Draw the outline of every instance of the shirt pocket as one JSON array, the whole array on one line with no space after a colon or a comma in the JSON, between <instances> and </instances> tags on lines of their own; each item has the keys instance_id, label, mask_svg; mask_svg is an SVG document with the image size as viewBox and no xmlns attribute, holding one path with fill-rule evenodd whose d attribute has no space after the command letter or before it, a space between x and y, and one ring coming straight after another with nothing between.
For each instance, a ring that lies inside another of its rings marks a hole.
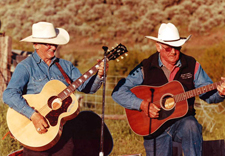
<instances>
[{"instance_id":1,"label":"shirt pocket","mask_svg":"<svg viewBox=\"0 0 225 156\"><path fill-rule=\"evenodd\" d=\"M48 81L48 80L47 76L43 74L44 75L35 75L31 77L31 84L29 85L33 91L38 93L39 92L41 91L44 86Z\"/></svg>"},{"instance_id":2,"label":"shirt pocket","mask_svg":"<svg viewBox=\"0 0 225 156\"><path fill-rule=\"evenodd\" d=\"M70 85L67 82L65 78L63 75L58 75L56 76L56 79L58 79L59 81L63 82L65 85ZM69 80L72 83L71 80ZM69 79L71 79L69 78ZM69 77L69 76L68 76Z\"/></svg>"}]
</instances>

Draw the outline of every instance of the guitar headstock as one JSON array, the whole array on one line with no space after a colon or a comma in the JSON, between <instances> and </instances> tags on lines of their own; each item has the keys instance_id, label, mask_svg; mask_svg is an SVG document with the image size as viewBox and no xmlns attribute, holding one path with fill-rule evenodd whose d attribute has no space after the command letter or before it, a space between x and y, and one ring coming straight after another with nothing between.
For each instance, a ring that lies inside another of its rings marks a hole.
<instances>
[{"instance_id":1,"label":"guitar headstock","mask_svg":"<svg viewBox=\"0 0 225 156\"><path fill-rule=\"evenodd\" d=\"M108 59L109 60L113 60L117 59L118 62L118 59L116 58L121 57L122 60L123 58L122 54L123 55L124 53L127 57L128 53L127 55L128 50L127 49L124 45L120 44L116 46L116 47L109 51L108 50L106 54Z\"/></svg>"}]
</instances>

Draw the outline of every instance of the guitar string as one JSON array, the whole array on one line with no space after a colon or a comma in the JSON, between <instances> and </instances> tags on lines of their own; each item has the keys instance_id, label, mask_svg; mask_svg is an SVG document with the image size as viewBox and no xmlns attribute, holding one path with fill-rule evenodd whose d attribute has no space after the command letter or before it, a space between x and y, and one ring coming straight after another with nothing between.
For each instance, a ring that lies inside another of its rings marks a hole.
<instances>
[{"instance_id":1,"label":"guitar string","mask_svg":"<svg viewBox=\"0 0 225 156\"><path fill-rule=\"evenodd\" d=\"M94 68L95 68L94 70L95 70L97 69L95 67L101 63L97 63L96 65L91 68L91 69L86 72L80 77L71 84L78 83L75 85L77 89L84 81L83 79L84 75L87 75L89 77L93 74L90 74L90 70L93 70L93 69ZM69 96L71 93L72 95L72 93L75 88L71 85L68 86L68 87L61 92L57 95L60 96L62 96L59 94L63 92L67 90L66 89L69 89L69 92L66 94L70 93L69 94L68 96L64 94L63 93L62 97L58 97L63 100ZM119 51L114 49L118 49L123 52L125 51L125 50L121 48L117 48L122 46L120 45L117 46L117 47L112 50L108 52L107 58L110 60L114 57L112 56L116 56L112 54L116 53L114 52L117 51L117 52ZM44 114L48 115L46 114L48 113L53 109L49 108L48 104L44 104L46 105L42 105L44 106L38 110L42 112L44 111L46 112L42 114ZM79 80L82 79L82 80L79 84ZM72 89L72 90L70 89L71 87Z\"/></svg>"},{"instance_id":2,"label":"guitar string","mask_svg":"<svg viewBox=\"0 0 225 156\"><path fill-rule=\"evenodd\" d=\"M212 91L212 90L216 89L217 86L222 84L224 82L222 81L218 81L220 82L216 82L212 84L211 84L192 90L182 93L175 95L172 96L172 97L175 101L175 103L177 103L188 99L195 96L202 94L206 92ZM161 108L160 103L161 100L156 100L158 101L154 101L153 103L160 106ZM209 87L208 89L205 87Z\"/></svg>"}]
</instances>

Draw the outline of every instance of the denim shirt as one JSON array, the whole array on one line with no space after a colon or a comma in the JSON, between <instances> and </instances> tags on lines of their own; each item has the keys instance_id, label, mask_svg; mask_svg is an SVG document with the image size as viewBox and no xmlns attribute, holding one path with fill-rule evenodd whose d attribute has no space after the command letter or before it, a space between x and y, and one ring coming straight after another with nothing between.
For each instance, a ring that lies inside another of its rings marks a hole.
<instances>
[{"instance_id":1,"label":"denim shirt","mask_svg":"<svg viewBox=\"0 0 225 156\"><path fill-rule=\"evenodd\" d=\"M59 80L67 86L69 85L56 65L55 62L57 60L65 72L73 82L77 79L82 75L78 69L70 62L62 59L54 58L49 66L43 61L35 51L31 56L29 56L24 60L18 64L5 91L3 93L3 101L15 110L24 115L30 119L35 110L29 106L27 104L25 100L21 95L28 94L36 94L40 93L42 89L47 82L51 80ZM97 91L101 87L102 81L96 74L91 77L76 89L79 91L87 93L93 93Z\"/></svg>"},{"instance_id":2,"label":"denim shirt","mask_svg":"<svg viewBox=\"0 0 225 156\"><path fill-rule=\"evenodd\" d=\"M144 76L143 75L142 68L141 66L137 66L133 72L119 82L117 86L114 90L112 94L112 98L113 98L115 102L128 109L131 109L140 110L140 105L143 100L139 98L134 94L130 91L130 89L136 86L142 85ZM196 63L196 67L194 77L194 82L195 88L198 88L212 83L212 81L208 76L201 66L197 61ZM218 92L215 92L214 94L208 97L203 96L204 94L199 95L200 98L204 100L208 103L218 103L223 101L225 97L220 96ZM181 61L179 60L176 65L177 67L181 66ZM159 66L163 65L161 60L159 56Z\"/></svg>"}]
</instances>

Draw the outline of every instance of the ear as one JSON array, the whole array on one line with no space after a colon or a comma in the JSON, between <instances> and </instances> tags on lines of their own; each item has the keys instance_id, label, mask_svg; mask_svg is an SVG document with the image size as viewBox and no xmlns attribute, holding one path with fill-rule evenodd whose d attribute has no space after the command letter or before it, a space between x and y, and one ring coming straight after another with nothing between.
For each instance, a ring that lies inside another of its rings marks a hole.
<instances>
[{"instance_id":1,"label":"ear","mask_svg":"<svg viewBox=\"0 0 225 156\"><path fill-rule=\"evenodd\" d=\"M161 44L157 42L155 43L157 51L160 52L162 49Z\"/></svg>"},{"instance_id":2,"label":"ear","mask_svg":"<svg viewBox=\"0 0 225 156\"><path fill-rule=\"evenodd\" d=\"M39 49L39 44L35 43L33 43L34 50L35 49Z\"/></svg>"}]
</instances>

